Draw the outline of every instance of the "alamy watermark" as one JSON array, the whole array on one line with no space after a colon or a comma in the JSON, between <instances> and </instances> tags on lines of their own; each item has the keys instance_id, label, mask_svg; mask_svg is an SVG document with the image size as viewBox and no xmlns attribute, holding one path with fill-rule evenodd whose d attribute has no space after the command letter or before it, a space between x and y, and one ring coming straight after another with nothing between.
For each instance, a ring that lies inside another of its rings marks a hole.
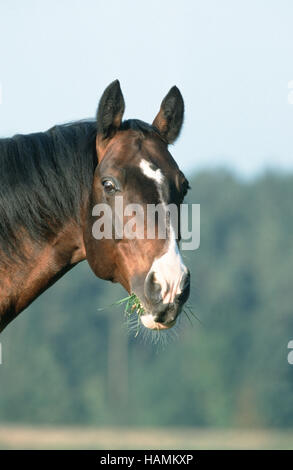
<instances>
[{"instance_id":1,"label":"alamy watermark","mask_svg":"<svg viewBox=\"0 0 293 470\"><path fill-rule=\"evenodd\" d=\"M169 204L167 205L163 203L142 205L134 203L124 205L123 196L116 196L113 206L106 203L100 203L95 205L92 211L92 215L99 218L93 223L92 230L92 234L94 238L98 240L105 239L146 239L150 240L157 239L167 239L171 236L176 238L181 237L181 250L195 250L199 248L200 242L200 204L181 204L179 209L176 204Z\"/></svg>"}]
</instances>

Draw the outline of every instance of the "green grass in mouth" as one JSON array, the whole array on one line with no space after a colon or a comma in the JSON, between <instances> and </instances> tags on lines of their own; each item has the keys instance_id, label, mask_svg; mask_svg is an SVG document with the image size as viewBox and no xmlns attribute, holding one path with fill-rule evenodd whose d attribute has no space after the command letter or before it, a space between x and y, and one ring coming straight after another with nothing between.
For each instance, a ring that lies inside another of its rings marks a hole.
<instances>
[{"instance_id":1,"label":"green grass in mouth","mask_svg":"<svg viewBox=\"0 0 293 470\"><path fill-rule=\"evenodd\" d=\"M140 300L133 292L132 294L115 302L112 306L119 306L125 304L124 313L127 319L131 319L135 313L137 316L137 320L135 337L137 337L139 333L141 323L140 318L145 312ZM201 320L196 316L191 305L187 304L183 307L183 312L188 319L191 324L192 324L191 316L202 324ZM98 310L104 310L104 308Z\"/></svg>"},{"instance_id":2,"label":"green grass in mouth","mask_svg":"<svg viewBox=\"0 0 293 470\"><path fill-rule=\"evenodd\" d=\"M115 302L112 306L119 306L125 304L124 313L127 318L129 318L136 313L137 317L137 324L135 336L136 338L138 334L140 326L140 316L144 313L144 309L141 303L139 298L133 293L132 294ZM99 310L103 310L106 308L100 308L102 309L97 309Z\"/></svg>"}]
</instances>

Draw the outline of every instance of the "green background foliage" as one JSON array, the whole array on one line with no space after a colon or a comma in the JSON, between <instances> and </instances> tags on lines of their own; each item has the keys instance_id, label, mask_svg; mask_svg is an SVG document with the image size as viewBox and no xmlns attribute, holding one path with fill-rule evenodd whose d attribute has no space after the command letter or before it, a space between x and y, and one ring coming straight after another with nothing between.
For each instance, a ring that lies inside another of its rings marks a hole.
<instances>
[{"instance_id":1,"label":"green background foliage","mask_svg":"<svg viewBox=\"0 0 293 470\"><path fill-rule=\"evenodd\" d=\"M188 201L201 204L201 245L197 251L183 253L192 275L191 305L203 324L193 318L192 325L183 316L178 328L163 335L162 345L131 332L127 337L122 307L109 307L100 313L99 308L107 306L126 295L121 287L98 280L91 272L86 262L80 264L38 299L9 326L1 336L3 363L0 367L0 422L52 424L226 427L293 427L293 367L288 364L288 343L293 337L293 294L292 289L293 239L293 175L267 173L253 181L243 182L225 170L199 172L192 179Z\"/></svg>"}]
</instances>

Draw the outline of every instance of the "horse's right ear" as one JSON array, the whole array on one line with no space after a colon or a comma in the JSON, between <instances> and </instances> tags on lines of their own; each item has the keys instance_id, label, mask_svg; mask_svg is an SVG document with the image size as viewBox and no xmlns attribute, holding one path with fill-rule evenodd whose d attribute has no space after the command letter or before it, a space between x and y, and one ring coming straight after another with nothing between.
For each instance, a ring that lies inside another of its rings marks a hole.
<instances>
[{"instance_id":1,"label":"horse's right ear","mask_svg":"<svg viewBox=\"0 0 293 470\"><path fill-rule=\"evenodd\" d=\"M183 123L184 113L184 103L183 98L178 88L175 86L173 86L165 97L161 104L160 110L153 122L153 126L157 128L162 136L168 144L172 144L177 138L180 132Z\"/></svg>"},{"instance_id":2,"label":"horse's right ear","mask_svg":"<svg viewBox=\"0 0 293 470\"><path fill-rule=\"evenodd\" d=\"M99 156L109 141L120 127L125 108L125 104L122 92L120 86L119 80L114 80L105 90L100 100L97 112L97 137L96 144L98 155Z\"/></svg>"}]
</instances>

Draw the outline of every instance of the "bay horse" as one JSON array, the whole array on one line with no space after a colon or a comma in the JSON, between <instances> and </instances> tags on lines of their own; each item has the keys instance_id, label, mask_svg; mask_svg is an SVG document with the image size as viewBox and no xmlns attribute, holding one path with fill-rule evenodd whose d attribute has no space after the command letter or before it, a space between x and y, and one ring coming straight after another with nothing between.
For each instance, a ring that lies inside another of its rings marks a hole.
<instances>
[{"instance_id":1,"label":"bay horse","mask_svg":"<svg viewBox=\"0 0 293 470\"><path fill-rule=\"evenodd\" d=\"M190 274L182 260L178 247L179 236L175 239L173 230L169 230L167 239L95 239L92 234L93 217L92 208L100 202L113 206L117 194L122 195L127 203L154 204L171 202L180 207L188 188L188 182L168 150L168 145L175 141L181 130L184 114L184 102L178 87L173 87L162 101L160 109L151 125L136 119L122 121L125 105L119 81L116 80L107 87L99 102L96 119L55 126L47 131L28 135L18 135L0 140L0 332L38 296L78 263L86 259L97 277L119 283L130 293L136 293L145 309L141 319L146 328L164 329L173 326L190 292Z\"/></svg>"}]
</instances>

